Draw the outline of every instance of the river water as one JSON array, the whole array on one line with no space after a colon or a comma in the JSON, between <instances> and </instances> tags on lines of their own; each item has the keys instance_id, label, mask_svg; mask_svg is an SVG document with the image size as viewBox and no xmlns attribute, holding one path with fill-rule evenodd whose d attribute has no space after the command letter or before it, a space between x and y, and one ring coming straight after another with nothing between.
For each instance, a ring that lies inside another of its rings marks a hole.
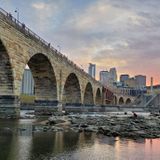
<instances>
[{"instance_id":1,"label":"river water","mask_svg":"<svg viewBox=\"0 0 160 160\"><path fill-rule=\"evenodd\" d=\"M98 135L90 133L77 133L70 130L63 132L64 131L58 132L32 132L32 124L34 120L21 119L16 121L6 120L0 120L0 160L160 160L160 139L143 139L135 140L115 138L107 137L102 135Z\"/></svg>"}]
</instances>

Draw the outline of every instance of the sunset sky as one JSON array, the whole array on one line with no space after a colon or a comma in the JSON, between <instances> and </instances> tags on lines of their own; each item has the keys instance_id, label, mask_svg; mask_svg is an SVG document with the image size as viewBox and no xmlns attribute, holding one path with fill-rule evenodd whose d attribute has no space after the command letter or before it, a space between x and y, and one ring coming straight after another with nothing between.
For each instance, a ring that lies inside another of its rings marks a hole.
<instances>
[{"instance_id":1,"label":"sunset sky","mask_svg":"<svg viewBox=\"0 0 160 160\"><path fill-rule=\"evenodd\" d=\"M155 85L156 84L160 83L160 0L25 0L0 0L0 7L11 13L16 17L15 9L19 9L20 21L25 23L30 28L44 39L52 44L55 48L60 49L62 53L68 56L72 60L87 71L88 63L95 63L97 66L97 78L100 70L105 70L111 67L116 67L119 75L123 73L127 73L131 75L142 74L147 76L148 83L150 81L150 77L153 76Z\"/></svg>"}]
</instances>

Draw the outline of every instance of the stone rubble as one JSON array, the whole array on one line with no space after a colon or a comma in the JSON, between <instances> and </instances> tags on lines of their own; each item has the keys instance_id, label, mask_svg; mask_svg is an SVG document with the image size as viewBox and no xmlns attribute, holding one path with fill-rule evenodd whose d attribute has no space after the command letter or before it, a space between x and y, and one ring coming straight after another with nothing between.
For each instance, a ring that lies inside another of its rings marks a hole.
<instances>
[{"instance_id":1,"label":"stone rubble","mask_svg":"<svg viewBox=\"0 0 160 160\"><path fill-rule=\"evenodd\" d=\"M63 128L71 129L76 132L94 132L98 134L102 134L108 136L116 137L137 138L160 138L160 115L151 115L146 117L142 116L136 116L138 117L130 116L120 116L110 115L104 116L78 115L71 115L67 116L60 116L56 117L56 116L49 118L47 123L46 124L48 128L44 131L50 130L57 131L62 131L65 129ZM58 129L56 128L58 125ZM44 128L46 127L45 125Z\"/></svg>"}]
</instances>

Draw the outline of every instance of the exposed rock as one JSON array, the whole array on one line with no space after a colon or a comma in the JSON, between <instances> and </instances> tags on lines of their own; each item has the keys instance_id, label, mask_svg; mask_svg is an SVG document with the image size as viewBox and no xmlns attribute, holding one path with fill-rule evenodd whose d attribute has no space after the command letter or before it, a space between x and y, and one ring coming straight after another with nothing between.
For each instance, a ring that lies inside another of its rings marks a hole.
<instances>
[{"instance_id":1,"label":"exposed rock","mask_svg":"<svg viewBox=\"0 0 160 160\"><path fill-rule=\"evenodd\" d=\"M64 123L66 121L58 117L54 116L51 117L49 117L48 122L49 125L54 125L60 123Z\"/></svg>"},{"instance_id":2,"label":"exposed rock","mask_svg":"<svg viewBox=\"0 0 160 160\"><path fill-rule=\"evenodd\" d=\"M92 125L89 126L85 128L84 129L85 132L98 132L98 127L94 126L90 126Z\"/></svg>"},{"instance_id":3,"label":"exposed rock","mask_svg":"<svg viewBox=\"0 0 160 160\"><path fill-rule=\"evenodd\" d=\"M118 136L123 137L138 138L143 137L145 138L150 137L155 138L153 137L158 137L159 134L160 136L160 121L159 117L154 117L152 116L148 117L138 116L137 114L137 117L133 116L129 117L129 116L124 117L112 116L82 116L78 115L73 117L71 115L70 119L71 118L72 125L73 123L75 128L80 126L85 129L83 130L86 132L96 132L109 136ZM93 128L97 126L97 130Z\"/></svg>"},{"instance_id":4,"label":"exposed rock","mask_svg":"<svg viewBox=\"0 0 160 160\"><path fill-rule=\"evenodd\" d=\"M87 124L80 124L80 127L85 128L89 127L88 126Z\"/></svg>"},{"instance_id":5,"label":"exposed rock","mask_svg":"<svg viewBox=\"0 0 160 160\"><path fill-rule=\"evenodd\" d=\"M145 117L137 115L137 117L129 116L128 114L123 116L118 115L116 116L109 115L105 116L99 116L93 115L95 116L87 115L82 115L78 114L76 115L68 115L64 120L64 117L60 116L53 116L48 119L48 126L43 128L42 130L46 132L47 131L63 131L65 127L59 124L66 122L64 125L68 124L68 128L69 128L75 132L94 132L96 133L114 137L119 136L119 137L138 138L156 138L160 137L160 118L158 117L151 116ZM72 123L67 123L67 122L71 122Z\"/></svg>"}]
</instances>

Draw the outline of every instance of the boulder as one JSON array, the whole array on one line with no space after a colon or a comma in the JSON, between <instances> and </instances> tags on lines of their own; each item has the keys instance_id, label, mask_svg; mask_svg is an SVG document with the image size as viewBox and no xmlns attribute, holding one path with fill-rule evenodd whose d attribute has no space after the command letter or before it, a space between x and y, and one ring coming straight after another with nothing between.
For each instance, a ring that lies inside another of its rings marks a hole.
<instances>
[{"instance_id":1,"label":"boulder","mask_svg":"<svg viewBox=\"0 0 160 160\"><path fill-rule=\"evenodd\" d=\"M61 123L64 123L66 121L64 120L63 119L59 117L58 118L55 116L51 116L53 117L49 117L48 122L49 125L53 125Z\"/></svg>"},{"instance_id":2,"label":"boulder","mask_svg":"<svg viewBox=\"0 0 160 160\"><path fill-rule=\"evenodd\" d=\"M90 126L92 125L89 126L85 128L84 129L85 132L98 132L98 127L94 126Z\"/></svg>"}]
</instances>

